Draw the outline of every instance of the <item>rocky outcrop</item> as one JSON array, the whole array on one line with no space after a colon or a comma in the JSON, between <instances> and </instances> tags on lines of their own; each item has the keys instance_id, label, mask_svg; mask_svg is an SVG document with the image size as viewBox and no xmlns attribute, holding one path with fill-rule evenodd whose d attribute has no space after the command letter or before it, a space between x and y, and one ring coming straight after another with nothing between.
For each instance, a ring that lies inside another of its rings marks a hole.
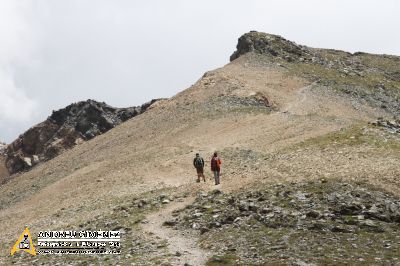
<instances>
[{"instance_id":1,"label":"rocky outcrop","mask_svg":"<svg viewBox=\"0 0 400 266\"><path fill-rule=\"evenodd\" d=\"M120 108L115 108L103 103L92 100L88 100L72 104L62 109L53 112L45 121L34 126L18 137L15 141L8 145L7 150L6 166L11 174L28 169L42 161L51 159L59 154L63 151L72 147L81 142L89 140L109 130L127 120L146 111L157 100L153 100L138 107Z\"/></svg>"},{"instance_id":2,"label":"rocky outcrop","mask_svg":"<svg viewBox=\"0 0 400 266\"><path fill-rule=\"evenodd\" d=\"M392 133L400 133L400 119L388 120L382 119L384 118L379 118L378 120L372 123L373 125L384 128L389 132Z\"/></svg>"},{"instance_id":3,"label":"rocky outcrop","mask_svg":"<svg viewBox=\"0 0 400 266\"><path fill-rule=\"evenodd\" d=\"M259 32L255 31L252 31L243 35L238 39L237 50L230 56L230 61L232 61L244 54L249 52L253 52L261 54L267 54L276 57L280 57L288 61L301 60L311 60L311 53L306 47L297 45L296 43L289 41L280 36L276 35Z\"/></svg>"}]
</instances>

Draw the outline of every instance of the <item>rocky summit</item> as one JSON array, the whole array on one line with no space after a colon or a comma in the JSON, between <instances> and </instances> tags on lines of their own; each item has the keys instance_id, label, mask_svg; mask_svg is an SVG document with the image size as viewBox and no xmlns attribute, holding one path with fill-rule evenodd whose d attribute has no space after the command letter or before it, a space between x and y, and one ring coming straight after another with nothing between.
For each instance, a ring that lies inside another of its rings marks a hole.
<instances>
[{"instance_id":1,"label":"rocky summit","mask_svg":"<svg viewBox=\"0 0 400 266\"><path fill-rule=\"evenodd\" d=\"M98 102L94 100L88 100L72 104L62 109L53 112L45 121L38 124L28 130L7 146L6 154L6 166L10 174L29 169L40 162L48 160L58 155L63 151L72 147L81 142L89 140L109 130L131 118L144 112L157 100L153 100L138 107L120 108L115 108L104 103Z\"/></svg>"},{"instance_id":2,"label":"rocky summit","mask_svg":"<svg viewBox=\"0 0 400 266\"><path fill-rule=\"evenodd\" d=\"M352 53L330 49L319 49L297 44L280 36L256 31L252 31L243 35L239 38L236 51L231 55L230 60L234 60L245 55L252 55L249 64L268 65L273 65L285 68L290 73L313 81L319 84L330 87L345 94L349 97L356 97L358 101L366 101L370 104L378 108L386 109L400 117L400 56L370 54L361 52Z\"/></svg>"},{"instance_id":3,"label":"rocky summit","mask_svg":"<svg viewBox=\"0 0 400 266\"><path fill-rule=\"evenodd\" d=\"M286 60L290 62L295 61L304 61L308 60L311 61L313 54L307 47L298 45L295 43L287 40L281 36L254 31L252 31L243 35L238 39L237 50L230 56L230 62L249 52L253 52L266 55L270 55L274 57L278 57Z\"/></svg>"}]
</instances>

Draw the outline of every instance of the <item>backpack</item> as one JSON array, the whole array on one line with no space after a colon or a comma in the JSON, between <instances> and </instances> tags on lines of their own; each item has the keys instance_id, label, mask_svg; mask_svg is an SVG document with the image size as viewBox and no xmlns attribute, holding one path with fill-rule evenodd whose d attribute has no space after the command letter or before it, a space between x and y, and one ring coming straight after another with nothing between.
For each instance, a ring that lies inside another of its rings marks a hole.
<instances>
[{"instance_id":1,"label":"backpack","mask_svg":"<svg viewBox=\"0 0 400 266\"><path fill-rule=\"evenodd\" d=\"M203 166L203 159L200 157L196 157L195 162L195 164L194 162L196 168L202 168Z\"/></svg>"},{"instance_id":2,"label":"backpack","mask_svg":"<svg viewBox=\"0 0 400 266\"><path fill-rule=\"evenodd\" d=\"M211 161L211 170L214 171L218 171L220 168L219 163L219 159L220 161L219 157L213 157Z\"/></svg>"}]
</instances>

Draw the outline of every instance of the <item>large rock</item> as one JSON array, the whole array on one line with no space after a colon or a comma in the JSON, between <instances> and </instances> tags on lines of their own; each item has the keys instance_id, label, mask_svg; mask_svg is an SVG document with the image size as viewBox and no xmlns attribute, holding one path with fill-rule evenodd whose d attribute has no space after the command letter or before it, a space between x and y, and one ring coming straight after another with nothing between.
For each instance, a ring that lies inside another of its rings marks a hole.
<instances>
[{"instance_id":1,"label":"large rock","mask_svg":"<svg viewBox=\"0 0 400 266\"><path fill-rule=\"evenodd\" d=\"M120 108L115 108L103 103L92 100L88 100L72 104L64 108L57 111L53 111L52 115L42 122L31 128L21 135L13 142L7 146L6 152L6 167L11 174L28 169L44 160L48 160L58 155L63 151L72 147L79 143L93 138L109 130L127 120L146 111L157 100L153 100L138 107ZM0 154L2 149L0 144Z\"/></svg>"},{"instance_id":2,"label":"large rock","mask_svg":"<svg viewBox=\"0 0 400 266\"><path fill-rule=\"evenodd\" d=\"M293 42L287 40L280 36L276 35L259 32L255 31L252 31L243 35L238 39L237 50L231 55L230 60L232 61L244 54L251 52L262 54L270 55L276 57L278 56L287 60L288 61L307 60L311 60L312 56L308 49L304 47L300 46Z\"/></svg>"}]
</instances>

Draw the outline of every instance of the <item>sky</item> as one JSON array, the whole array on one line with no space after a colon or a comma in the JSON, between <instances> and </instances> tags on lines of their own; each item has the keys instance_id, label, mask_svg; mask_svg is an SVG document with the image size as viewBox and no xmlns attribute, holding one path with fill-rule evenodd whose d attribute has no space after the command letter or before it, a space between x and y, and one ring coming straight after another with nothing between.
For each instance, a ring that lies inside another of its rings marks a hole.
<instances>
[{"instance_id":1,"label":"sky","mask_svg":"<svg viewBox=\"0 0 400 266\"><path fill-rule=\"evenodd\" d=\"M30 127L46 119L52 111L62 108L73 102L89 99L94 99L118 107L136 106L155 98L170 97L194 84L205 72L227 64L239 37L246 32L254 30L280 35L297 43L313 47L338 49L354 52L359 51L400 55L400 15L400 1L396 0L274 0L250 0L246 1L230 0L150 0L144 1L120 0L0 0L0 140L9 143Z\"/></svg>"}]
</instances>

